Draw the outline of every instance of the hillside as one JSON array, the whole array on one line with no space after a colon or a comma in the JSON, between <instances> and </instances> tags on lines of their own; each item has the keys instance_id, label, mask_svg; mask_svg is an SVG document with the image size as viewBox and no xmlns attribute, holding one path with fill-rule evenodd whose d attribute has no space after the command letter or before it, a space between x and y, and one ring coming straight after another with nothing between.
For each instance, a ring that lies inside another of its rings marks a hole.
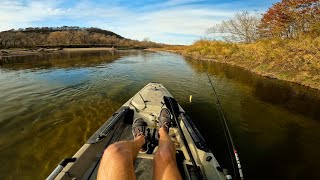
<instances>
[{"instance_id":1,"label":"hillside","mask_svg":"<svg viewBox=\"0 0 320 180\"><path fill-rule=\"evenodd\" d=\"M320 90L320 44L320 37L315 38L307 37L296 39L289 39L281 40L277 39L261 40L247 44L241 44L213 41L202 40L198 41L191 46L185 48L179 51L183 55L199 59L225 63L241 67L247 70L264 76L297 83Z\"/></svg>"},{"instance_id":2,"label":"hillside","mask_svg":"<svg viewBox=\"0 0 320 180\"><path fill-rule=\"evenodd\" d=\"M301 84L316 89L320 90L320 4L319 0L309 0L305 1L295 0L283 0L272 5L261 17L245 11L240 13L236 13L233 17L220 23L215 25L207 31L216 35L217 33L224 34L223 41L208 38L197 41L189 47L177 46L168 46L163 49L175 52L191 57L198 60L200 59L219 62L241 67L247 70L264 76Z\"/></svg>"},{"instance_id":3,"label":"hillside","mask_svg":"<svg viewBox=\"0 0 320 180\"><path fill-rule=\"evenodd\" d=\"M125 38L120 35L110 31L97 28L82 28L75 26L65 26L61 27L31 27L23 29L14 29L7 31L0 32L0 49L17 48L23 48L46 47L111 47L126 47L135 48L158 47L162 45L149 41L141 41L133 40Z\"/></svg>"}]
</instances>

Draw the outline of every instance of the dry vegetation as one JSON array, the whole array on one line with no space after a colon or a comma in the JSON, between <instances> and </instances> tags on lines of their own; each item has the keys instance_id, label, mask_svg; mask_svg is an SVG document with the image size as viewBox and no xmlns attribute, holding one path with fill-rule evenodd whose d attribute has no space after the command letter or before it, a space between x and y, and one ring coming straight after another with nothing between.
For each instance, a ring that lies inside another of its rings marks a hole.
<instances>
[{"instance_id":1,"label":"dry vegetation","mask_svg":"<svg viewBox=\"0 0 320 180\"><path fill-rule=\"evenodd\" d=\"M262 17L260 21L257 21L257 17L254 18L246 12L236 14L232 19L225 21L218 25L209 29L208 33L226 33L225 41L207 40L200 40L196 42L191 46L178 49L175 47L166 47L165 50L169 51L173 51L196 59L211 60L238 66L261 75L302 84L320 90L320 33L319 29L320 25L320 2L317 0L284 0L273 5ZM253 32L252 29L258 29Z\"/></svg>"},{"instance_id":2,"label":"dry vegetation","mask_svg":"<svg viewBox=\"0 0 320 180\"><path fill-rule=\"evenodd\" d=\"M250 44L232 43L213 41L201 40L197 42L183 51L184 55L207 60L214 60L220 62L239 66L259 74L270 77L288 81L295 82L320 90L320 37L315 38L307 37L299 39L292 39L288 40L276 39L260 40Z\"/></svg>"},{"instance_id":3,"label":"dry vegetation","mask_svg":"<svg viewBox=\"0 0 320 180\"><path fill-rule=\"evenodd\" d=\"M7 31L0 32L0 48L4 49L11 48L24 48L47 47L113 47L111 46L118 47L140 48L153 47L160 47L161 45L157 43L152 42L147 39L140 41L128 39L121 36L110 31L104 30L97 28L82 28L74 26L65 26L61 27L41 27L21 29L16 30L14 29Z\"/></svg>"},{"instance_id":4,"label":"dry vegetation","mask_svg":"<svg viewBox=\"0 0 320 180\"><path fill-rule=\"evenodd\" d=\"M176 53L183 54L184 52L188 47L189 46L181 45L163 45L162 47L152 48L148 48L149 51L161 51L172 52Z\"/></svg>"}]
</instances>

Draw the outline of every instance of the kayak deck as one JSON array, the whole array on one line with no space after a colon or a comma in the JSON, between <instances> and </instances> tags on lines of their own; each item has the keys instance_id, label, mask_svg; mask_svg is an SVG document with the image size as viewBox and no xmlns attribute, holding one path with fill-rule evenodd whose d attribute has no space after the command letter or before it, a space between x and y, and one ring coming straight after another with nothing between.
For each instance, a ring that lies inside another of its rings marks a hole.
<instances>
[{"instance_id":1,"label":"kayak deck","mask_svg":"<svg viewBox=\"0 0 320 180\"><path fill-rule=\"evenodd\" d=\"M141 180L145 180L152 179L153 173L153 154L148 154L139 152L136 159L134 163L135 174L136 174L137 179ZM126 125L123 130L118 140L118 141L122 141L133 140L133 138L131 130L132 126L130 125ZM181 151L181 149L180 145L177 141L177 138L173 136L175 136L175 130L171 130L171 138L176 146L176 151ZM87 179L95 180L98 172L100 161L97 166L94 169L91 176L86 178ZM182 167L181 160L177 159L177 163L180 163L179 167ZM181 172L181 174L183 173L185 172ZM154 153L156 150L155 148ZM180 157L179 157L177 158L182 158Z\"/></svg>"},{"instance_id":2,"label":"kayak deck","mask_svg":"<svg viewBox=\"0 0 320 180\"><path fill-rule=\"evenodd\" d=\"M153 174L153 170L152 166L153 162L152 159L144 158L137 158L134 163L136 177L140 180L145 180L152 179ZM132 140L133 139L131 131L131 125L127 125L124 129L121 136L119 140L120 141ZM99 167L100 162L92 173L92 175L86 179L94 180L97 179L97 175Z\"/></svg>"},{"instance_id":3,"label":"kayak deck","mask_svg":"<svg viewBox=\"0 0 320 180\"><path fill-rule=\"evenodd\" d=\"M52 179L96 179L101 158L106 147L118 141L132 140L133 136L131 132L132 124L133 120L137 118L142 118L146 121L148 125L147 129L149 129L146 138L151 142L147 153L139 153L134 164L135 172L137 179L152 179L153 173L153 156L157 149L158 133L158 119L161 109L165 107L164 97L173 97L161 84L155 83L149 83L134 96L129 100L106 121L88 140L73 157L77 161L68 163L65 167L60 167L55 176L51 174ZM178 104L179 117L176 123L170 128L169 135L176 147L177 164L183 179L199 179L199 170L204 179L212 179L217 180L226 179L217 161L207 146L204 140L192 121L185 113L181 106Z\"/></svg>"}]
</instances>

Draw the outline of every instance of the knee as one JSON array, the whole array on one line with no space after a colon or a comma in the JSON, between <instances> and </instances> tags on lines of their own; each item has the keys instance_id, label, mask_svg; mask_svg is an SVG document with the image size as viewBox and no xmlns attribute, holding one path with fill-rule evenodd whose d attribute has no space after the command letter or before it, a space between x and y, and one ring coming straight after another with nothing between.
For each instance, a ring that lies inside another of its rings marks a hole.
<instances>
[{"instance_id":1,"label":"knee","mask_svg":"<svg viewBox=\"0 0 320 180\"><path fill-rule=\"evenodd\" d=\"M155 158L158 160L156 161L161 161L163 163L168 164L176 161L176 154L175 154L176 152L174 147L166 147L168 148L164 148L158 149L156 153L155 154Z\"/></svg>"},{"instance_id":2,"label":"knee","mask_svg":"<svg viewBox=\"0 0 320 180\"><path fill-rule=\"evenodd\" d=\"M115 143L111 145L105 150L104 154L111 158L126 157L128 157L130 155L130 151L120 142L116 143Z\"/></svg>"}]
</instances>

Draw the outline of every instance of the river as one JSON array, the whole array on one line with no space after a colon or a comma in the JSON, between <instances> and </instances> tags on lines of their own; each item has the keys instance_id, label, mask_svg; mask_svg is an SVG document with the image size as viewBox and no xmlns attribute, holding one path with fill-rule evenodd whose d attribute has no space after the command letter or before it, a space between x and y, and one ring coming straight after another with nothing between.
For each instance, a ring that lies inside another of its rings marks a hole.
<instances>
[{"instance_id":1,"label":"river","mask_svg":"<svg viewBox=\"0 0 320 180\"><path fill-rule=\"evenodd\" d=\"M219 97L239 153L246 179L320 179L318 171L320 164L320 92L294 84L258 76L238 68L212 62L203 62L192 59L187 59L179 55L162 52L132 51L124 51L113 53L106 51L84 51L80 52L68 52L26 57L3 58L0 65L0 179L44 179L63 158L72 156L106 119L125 102L139 90L149 82L161 82L184 108L191 117L219 160L223 164L227 162L224 137L215 106L214 96L206 75L207 71L215 87ZM193 95L193 102L189 102L189 95Z\"/></svg>"}]
</instances>

